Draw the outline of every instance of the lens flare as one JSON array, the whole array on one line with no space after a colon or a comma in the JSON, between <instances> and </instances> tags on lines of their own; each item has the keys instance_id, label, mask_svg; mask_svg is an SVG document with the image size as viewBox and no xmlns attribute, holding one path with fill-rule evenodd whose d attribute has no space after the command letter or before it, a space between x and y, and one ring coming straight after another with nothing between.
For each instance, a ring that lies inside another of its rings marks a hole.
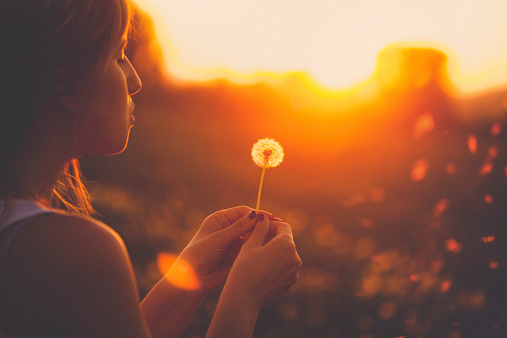
<instances>
[{"instance_id":1,"label":"lens flare","mask_svg":"<svg viewBox=\"0 0 507 338\"><path fill-rule=\"evenodd\" d=\"M202 287L201 283L193 267L187 262L178 258L177 256L166 252L160 252L157 257L157 265L161 273L165 275L165 279L175 286L182 289L189 290L196 290Z\"/></svg>"}]
</instances>

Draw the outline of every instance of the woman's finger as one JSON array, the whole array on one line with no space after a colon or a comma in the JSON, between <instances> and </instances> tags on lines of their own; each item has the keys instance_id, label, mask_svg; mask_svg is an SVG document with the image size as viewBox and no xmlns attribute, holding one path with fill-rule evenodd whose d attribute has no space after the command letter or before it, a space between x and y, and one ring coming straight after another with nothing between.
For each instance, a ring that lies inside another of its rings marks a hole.
<instances>
[{"instance_id":1,"label":"woman's finger","mask_svg":"<svg viewBox=\"0 0 507 338\"><path fill-rule=\"evenodd\" d=\"M255 210L251 210L250 212L226 228L220 231L221 237L227 244L232 241L239 238L251 229L254 225L256 221L257 216L257 212Z\"/></svg>"},{"instance_id":2,"label":"woman's finger","mask_svg":"<svg viewBox=\"0 0 507 338\"><path fill-rule=\"evenodd\" d=\"M274 236L285 233L293 237L293 235L292 230L290 225L284 222L278 221L273 221L271 222L270 223L270 233L273 237Z\"/></svg>"},{"instance_id":3,"label":"woman's finger","mask_svg":"<svg viewBox=\"0 0 507 338\"><path fill-rule=\"evenodd\" d=\"M263 213L259 213L257 217L257 221L254 229L250 237L244 245L255 246L261 246L264 244L265 240L269 234L270 230L270 222L267 216L266 217Z\"/></svg>"}]
</instances>

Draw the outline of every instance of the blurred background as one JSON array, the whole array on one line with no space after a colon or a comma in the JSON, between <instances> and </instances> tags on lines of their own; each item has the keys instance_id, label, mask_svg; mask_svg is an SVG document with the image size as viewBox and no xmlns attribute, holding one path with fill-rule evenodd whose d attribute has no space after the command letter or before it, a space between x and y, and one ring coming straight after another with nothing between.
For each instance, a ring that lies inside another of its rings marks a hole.
<instances>
[{"instance_id":1,"label":"blurred background","mask_svg":"<svg viewBox=\"0 0 507 338\"><path fill-rule=\"evenodd\" d=\"M134 97L136 123L126 152L114 157L83 157L82 165L99 217L118 231L126 243L134 265L142 298L162 275L156 260L163 254L177 255L187 244L206 216L216 210L244 204L254 207L261 171L250 159L250 148L258 138L271 137L281 142L286 158L279 167L266 171L261 206L291 224L303 265L299 280L287 295L268 304L259 317L254 337L507 337L507 85L507 21L507 5L499 1L424 1L387 1L378 9L373 1L359 2L345 1L336 9L331 1L316 1L307 9L286 2L244 1L194 1L184 5L174 1L137 0L135 26L126 52L143 80L143 90ZM204 337L220 293L219 289L206 299L184 337ZM355 29L330 24L353 22ZM304 15L314 21L300 21Z\"/></svg>"}]
</instances>

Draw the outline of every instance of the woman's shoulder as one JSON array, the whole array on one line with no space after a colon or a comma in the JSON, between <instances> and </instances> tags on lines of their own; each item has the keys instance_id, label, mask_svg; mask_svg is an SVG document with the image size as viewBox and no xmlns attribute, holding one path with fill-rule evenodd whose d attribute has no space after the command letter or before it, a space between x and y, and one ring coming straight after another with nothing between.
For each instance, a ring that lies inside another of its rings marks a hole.
<instances>
[{"instance_id":1,"label":"woman's shoulder","mask_svg":"<svg viewBox=\"0 0 507 338\"><path fill-rule=\"evenodd\" d=\"M37 256L37 260L44 259L56 259L60 261L71 257L75 259L81 256L90 259L96 254L100 254L103 261L105 255L110 255L117 251L122 252L124 249L122 240L115 231L103 223L90 217L60 212L53 212L34 217L26 222L23 228L17 236L17 240L13 243L12 254L16 256L16 251L22 251L22 256L28 257L32 253Z\"/></svg>"},{"instance_id":2,"label":"woman's shoulder","mask_svg":"<svg viewBox=\"0 0 507 338\"><path fill-rule=\"evenodd\" d=\"M98 334L104 330L119 330L129 325L121 322L121 316L129 318L131 324L139 320L138 297L136 285L130 261L124 245L117 233L100 221L88 217L58 212L34 218L21 232L13 245L9 258L9 275L22 291L29 294L34 303L62 316L78 327L84 327ZM137 327L143 327L140 322Z\"/></svg>"},{"instance_id":3,"label":"woman's shoulder","mask_svg":"<svg viewBox=\"0 0 507 338\"><path fill-rule=\"evenodd\" d=\"M101 221L88 216L60 211L55 211L33 218L27 222L25 231L23 231L25 239L36 238L38 243L42 239L47 240L48 244L56 240L61 244L62 239L72 242L79 242L83 243L87 239L117 241L121 241L119 235L112 229Z\"/></svg>"},{"instance_id":4,"label":"woman's shoulder","mask_svg":"<svg viewBox=\"0 0 507 338\"><path fill-rule=\"evenodd\" d=\"M116 232L103 223L90 217L59 212L54 212L36 217L27 222L18 235L12 246L9 261L14 268L23 266L23 275L37 275L41 269L54 272L56 278L59 272L64 276L74 273L82 274L86 272L86 268L99 268L108 264L115 264L127 258L123 242Z\"/></svg>"},{"instance_id":5,"label":"woman's shoulder","mask_svg":"<svg viewBox=\"0 0 507 338\"><path fill-rule=\"evenodd\" d=\"M9 260L10 265L18 274L27 277L40 277L40 273L46 276L50 274L55 278L68 276L74 273L78 274L85 273L87 267L96 267L117 262L125 258L125 252L123 243L117 233L100 221L87 217L60 212L54 212L36 217L28 221L17 236L10 249Z\"/></svg>"},{"instance_id":6,"label":"woman's shoulder","mask_svg":"<svg viewBox=\"0 0 507 338\"><path fill-rule=\"evenodd\" d=\"M67 212L59 209L53 209L35 201L19 199L0 203L0 210L1 220L0 227L1 235L5 236L6 233L10 232L9 228L17 223L17 227L21 229L20 233L25 237L29 238L31 236L49 240L57 236L75 235L110 236L118 238L117 234L105 224L94 218L80 214Z\"/></svg>"}]
</instances>

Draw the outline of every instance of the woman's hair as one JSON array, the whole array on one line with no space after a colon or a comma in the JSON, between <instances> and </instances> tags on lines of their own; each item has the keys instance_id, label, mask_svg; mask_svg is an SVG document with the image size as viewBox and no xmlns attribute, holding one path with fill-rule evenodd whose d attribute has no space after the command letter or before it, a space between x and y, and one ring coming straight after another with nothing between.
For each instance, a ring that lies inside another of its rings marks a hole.
<instances>
[{"instance_id":1,"label":"woman's hair","mask_svg":"<svg viewBox=\"0 0 507 338\"><path fill-rule=\"evenodd\" d=\"M27 132L39 113L44 109L57 106L64 95L77 95L80 104L86 104L85 98L91 93L94 83L102 73L108 56L112 49L117 47L130 26L131 9L128 0L0 0L0 198L9 198L12 192L16 190L16 183L13 179L13 160L28 136ZM68 209L85 213L92 211L89 197L82 183L78 159L74 159L67 163L54 194Z\"/></svg>"}]
</instances>

